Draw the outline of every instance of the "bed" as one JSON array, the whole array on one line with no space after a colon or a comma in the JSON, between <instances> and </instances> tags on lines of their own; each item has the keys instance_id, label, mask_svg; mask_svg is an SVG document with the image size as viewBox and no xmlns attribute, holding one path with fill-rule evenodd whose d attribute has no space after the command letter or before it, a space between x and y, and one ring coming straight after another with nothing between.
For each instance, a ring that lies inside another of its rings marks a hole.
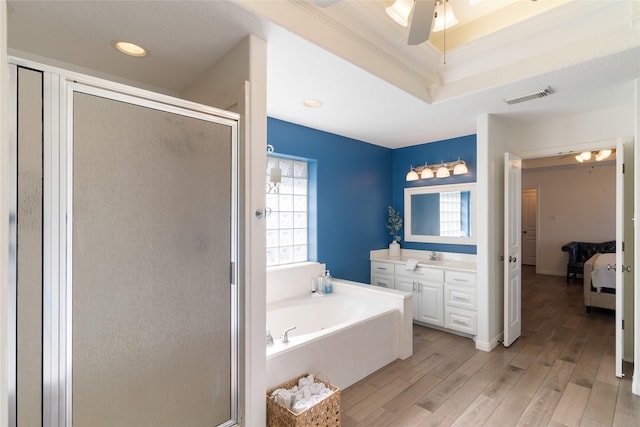
<instances>
[{"instance_id":1,"label":"bed","mask_svg":"<svg viewBox=\"0 0 640 427\"><path fill-rule=\"evenodd\" d=\"M587 312L590 312L591 307L596 307L614 310L616 306L615 295L615 271L606 267L615 265L615 253L599 253L594 255L584 263L584 302Z\"/></svg>"}]
</instances>

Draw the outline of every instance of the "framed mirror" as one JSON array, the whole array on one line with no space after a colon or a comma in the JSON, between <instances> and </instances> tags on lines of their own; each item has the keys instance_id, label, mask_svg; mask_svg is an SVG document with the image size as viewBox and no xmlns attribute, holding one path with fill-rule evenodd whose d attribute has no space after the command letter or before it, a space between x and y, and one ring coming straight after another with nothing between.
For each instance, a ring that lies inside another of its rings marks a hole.
<instances>
[{"instance_id":1,"label":"framed mirror","mask_svg":"<svg viewBox=\"0 0 640 427\"><path fill-rule=\"evenodd\" d=\"M476 244L475 225L475 183L457 184L404 188L404 240L409 242L464 244Z\"/></svg>"}]
</instances>

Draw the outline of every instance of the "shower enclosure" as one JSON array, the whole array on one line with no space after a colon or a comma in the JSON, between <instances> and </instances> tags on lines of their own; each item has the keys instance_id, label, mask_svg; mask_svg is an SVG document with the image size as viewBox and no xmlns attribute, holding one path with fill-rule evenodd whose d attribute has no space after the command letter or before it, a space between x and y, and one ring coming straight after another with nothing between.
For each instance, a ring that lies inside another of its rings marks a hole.
<instances>
[{"instance_id":1,"label":"shower enclosure","mask_svg":"<svg viewBox=\"0 0 640 427\"><path fill-rule=\"evenodd\" d=\"M16 132L15 151L31 157L15 156L16 225L11 244L16 251L12 293L16 330L12 342L11 422L18 426L40 411L42 426L169 426L180 425L201 426L234 425L238 420L238 219L238 115L175 99L87 78L88 84L52 73L13 67L12 72L16 98L32 97L36 112L16 115L17 129L29 129L40 121L43 137L23 138L23 132ZM22 170L34 170L42 176L41 181L30 179ZM21 211L22 198L37 206ZM30 351L39 340L42 344L36 356ZM29 245L35 249L22 256L21 247ZM41 265L36 274L19 274Z\"/></svg>"}]
</instances>

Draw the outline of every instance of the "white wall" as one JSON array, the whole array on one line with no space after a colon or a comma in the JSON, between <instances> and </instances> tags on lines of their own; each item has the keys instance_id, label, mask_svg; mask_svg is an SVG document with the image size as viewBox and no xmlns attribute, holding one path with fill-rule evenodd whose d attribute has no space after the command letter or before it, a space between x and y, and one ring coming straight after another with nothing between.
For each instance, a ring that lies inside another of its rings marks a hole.
<instances>
[{"instance_id":1,"label":"white wall","mask_svg":"<svg viewBox=\"0 0 640 427\"><path fill-rule=\"evenodd\" d=\"M560 250L563 245L572 241L599 242L615 240L615 164L608 161L606 165L598 164L574 166L566 166L555 168L542 168L530 170L523 170L522 179L523 188L539 188L538 198L539 222L537 230L538 240L537 255L537 273L562 276L566 275L567 253Z\"/></svg>"},{"instance_id":2,"label":"white wall","mask_svg":"<svg viewBox=\"0 0 640 427\"><path fill-rule=\"evenodd\" d=\"M244 415L241 425L252 426L266 425L266 334L266 261L264 252L266 235L264 220L256 219L255 210L265 206L266 132L266 76L267 44L252 35L243 40L182 93L182 97L207 105L234 110L241 114L241 128L240 151L242 162L240 174L245 197L241 202L241 213L243 221L240 227L245 236L240 249L241 273L241 290L244 300L241 315L245 363L242 369L245 395L240 397Z\"/></svg>"},{"instance_id":3,"label":"white wall","mask_svg":"<svg viewBox=\"0 0 640 427\"><path fill-rule=\"evenodd\" d=\"M0 426L8 426L7 367L7 331L5 326L7 317L8 259L8 223L6 219L9 215L8 210L8 164L9 152L7 114L8 86L7 51L7 37L6 0L0 0L0 7L0 218L5 219L0 222L0 315L1 322L0 333Z\"/></svg>"},{"instance_id":4,"label":"white wall","mask_svg":"<svg viewBox=\"0 0 640 427\"><path fill-rule=\"evenodd\" d=\"M640 283L639 274L634 274L634 310L633 314L634 330L634 365L635 367L632 380L632 392L636 394L640 395L640 300ZM640 139L640 80L636 79L634 83L634 89L633 94L635 101L634 115L633 119L634 127L633 133L634 137L634 163L636 166L634 169L634 188L640 189L640 149L637 144ZM634 233L634 272L640 264L640 227L636 227ZM636 196L634 199L634 212L640 212L640 197Z\"/></svg>"},{"instance_id":5,"label":"white wall","mask_svg":"<svg viewBox=\"0 0 640 427\"><path fill-rule=\"evenodd\" d=\"M476 348L486 351L493 349L501 338L503 329L503 262L499 259L503 253L504 183L504 155L509 141L510 127L508 121L496 116L486 114L478 117L477 124L477 156L478 164L477 187L478 199L485 201L478 210L478 243L477 247L478 267L478 333L476 337Z\"/></svg>"},{"instance_id":6,"label":"white wall","mask_svg":"<svg viewBox=\"0 0 640 427\"><path fill-rule=\"evenodd\" d=\"M511 127L511 134L508 147L511 152L524 158L547 156L569 151L581 151L582 149L601 148L605 146L615 146L616 137L632 136L634 132L633 126L634 120L634 113L633 100L630 93L629 104L589 112L526 123L513 123Z\"/></svg>"}]
</instances>

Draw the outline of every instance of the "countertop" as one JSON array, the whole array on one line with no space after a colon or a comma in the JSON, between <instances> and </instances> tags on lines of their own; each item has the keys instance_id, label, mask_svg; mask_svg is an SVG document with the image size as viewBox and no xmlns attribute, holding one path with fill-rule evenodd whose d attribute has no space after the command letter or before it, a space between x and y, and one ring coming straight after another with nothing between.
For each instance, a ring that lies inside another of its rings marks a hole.
<instances>
[{"instance_id":1,"label":"countertop","mask_svg":"<svg viewBox=\"0 0 640 427\"><path fill-rule=\"evenodd\" d=\"M411 259L418 260L418 266L423 267L432 267L449 269L475 273L477 270L476 255L470 254L461 254L445 252L437 252L438 260L430 260L431 251L409 250L403 248L400 257L389 257L387 248L380 250L372 250L370 253L370 261L378 261L389 262L400 265L404 265Z\"/></svg>"}]
</instances>

